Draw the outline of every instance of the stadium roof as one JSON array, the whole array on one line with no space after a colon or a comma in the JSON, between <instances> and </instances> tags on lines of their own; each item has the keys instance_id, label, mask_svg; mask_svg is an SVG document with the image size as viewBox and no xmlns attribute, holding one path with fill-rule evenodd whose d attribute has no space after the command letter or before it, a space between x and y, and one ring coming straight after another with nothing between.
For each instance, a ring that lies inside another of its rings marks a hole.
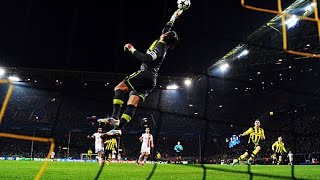
<instances>
[{"instance_id":1,"label":"stadium roof","mask_svg":"<svg viewBox=\"0 0 320 180\"><path fill-rule=\"evenodd\" d=\"M281 15L277 15L261 27L255 31L242 42L214 63L208 68L208 73L216 67L224 63L235 63L237 60L246 58L250 59L254 59L254 61L247 60L247 59L242 62L246 64L246 66L258 63L267 64L266 60L274 62L275 59L278 60L281 55L285 54L282 48ZM307 51L311 53L317 53L320 51L316 48L318 43L317 36L316 22L301 21L297 26L287 30L288 34L288 44L289 48L294 49L298 51ZM284 10L285 13L300 16L309 16L313 14L312 2L305 0L297 0ZM270 56L275 56L275 54L277 58L270 58ZM247 52L251 53L245 58ZM287 21L290 17L292 16L287 16ZM263 56L264 58L260 57Z\"/></svg>"}]
</instances>

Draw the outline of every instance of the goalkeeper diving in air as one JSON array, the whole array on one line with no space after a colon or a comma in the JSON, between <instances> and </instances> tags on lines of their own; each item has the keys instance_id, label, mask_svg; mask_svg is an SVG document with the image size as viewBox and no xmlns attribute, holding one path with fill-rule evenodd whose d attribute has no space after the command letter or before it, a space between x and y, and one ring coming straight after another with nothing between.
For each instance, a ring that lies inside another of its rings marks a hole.
<instances>
[{"instance_id":1,"label":"goalkeeper diving in air","mask_svg":"<svg viewBox=\"0 0 320 180\"><path fill-rule=\"evenodd\" d=\"M132 44L128 43L124 45L124 51L131 53L135 57L142 62L139 70L124 78L114 89L113 109L112 116L107 118L96 120L100 123L108 123L115 126L115 129L120 129L133 118L137 107L139 103L144 101L148 94L152 92L156 85L159 70L165 58L168 49L173 50L179 44L179 39L177 33L171 29L176 19L181 15L183 11L182 9L177 9L174 13L163 29L160 37L152 43L148 50L144 54L135 48ZM125 98L129 95L126 108L125 109L121 116L120 115L121 109L125 102Z\"/></svg>"}]
</instances>

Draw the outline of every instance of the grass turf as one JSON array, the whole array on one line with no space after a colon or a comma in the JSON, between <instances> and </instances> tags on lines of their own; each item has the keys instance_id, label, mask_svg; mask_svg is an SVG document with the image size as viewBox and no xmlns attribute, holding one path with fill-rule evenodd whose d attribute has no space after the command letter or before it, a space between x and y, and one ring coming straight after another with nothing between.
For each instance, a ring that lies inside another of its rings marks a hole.
<instances>
[{"instance_id":1,"label":"grass turf","mask_svg":"<svg viewBox=\"0 0 320 180\"><path fill-rule=\"evenodd\" d=\"M52 179L56 180L60 179L67 180L71 180L75 179L79 180L83 179L87 180L94 179L122 179L120 180L160 179L171 180L176 179L196 180L200 179L213 180L230 180L230 179L234 180L239 179L239 180L250 179L250 175L248 172L249 166L245 165L237 165L233 167L229 165L186 165L164 164L147 164L143 167L128 163L115 163L101 167L97 163L71 162L49 162L48 166L41 178L42 179ZM44 162L22 161L0 161L0 167L1 171L0 175L0 179L34 179L43 163ZM251 165L250 170L254 180L259 179L292 179L292 175L291 173L292 167L287 165L276 166L274 165ZM307 166L301 165L296 165L294 168L294 177L298 179L308 179L313 180L320 179L320 165L311 165Z\"/></svg>"}]
</instances>

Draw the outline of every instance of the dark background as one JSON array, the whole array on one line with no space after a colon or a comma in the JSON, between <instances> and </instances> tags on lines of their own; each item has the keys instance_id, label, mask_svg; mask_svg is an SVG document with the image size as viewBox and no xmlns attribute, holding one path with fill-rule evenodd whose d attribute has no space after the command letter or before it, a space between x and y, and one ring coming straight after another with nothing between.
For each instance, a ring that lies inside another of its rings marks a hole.
<instances>
[{"instance_id":1,"label":"dark background","mask_svg":"<svg viewBox=\"0 0 320 180\"><path fill-rule=\"evenodd\" d=\"M139 67L139 62L132 57L123 52L123 45L130 42L143 53L155 39L159 37L162 28L177 8L176 0L154 0L150 1L144 0L135 1L123 0L112 1L92 0L59 0L55 1L29 0L0 1L0 66L6 66L91 71L103 72L130 73ZM205 0L198 0L191 3L191 8L183 13L174 26L181 39L181 43L178 49L173 53L169 53L161 71L160 75L195 73L202 72L243 40L255 30L272 18L275 15L249 10L241 7L240 0L225 0L221 2ZM262 7L275 9L276 1L260 2L256 0L250 0L246 3Z\"/></svg>"}]
</instances>

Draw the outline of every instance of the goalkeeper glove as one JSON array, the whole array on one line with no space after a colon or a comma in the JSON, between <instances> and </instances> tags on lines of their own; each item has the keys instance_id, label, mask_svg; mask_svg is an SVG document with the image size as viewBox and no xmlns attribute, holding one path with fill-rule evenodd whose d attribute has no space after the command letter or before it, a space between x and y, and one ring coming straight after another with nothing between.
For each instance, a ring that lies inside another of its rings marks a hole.
<instances>
[{"instance_id":1,"label":"goalkeeper glove","mask_svg":"<svg viewBox=\"0 0 320 180\"><path fill-rule=\"evenodd\" d=\"M136 50L133 46L132 44L128 43L124 46L124 51L129 51L133 54Z\"/></svg>"}]
</instances>

